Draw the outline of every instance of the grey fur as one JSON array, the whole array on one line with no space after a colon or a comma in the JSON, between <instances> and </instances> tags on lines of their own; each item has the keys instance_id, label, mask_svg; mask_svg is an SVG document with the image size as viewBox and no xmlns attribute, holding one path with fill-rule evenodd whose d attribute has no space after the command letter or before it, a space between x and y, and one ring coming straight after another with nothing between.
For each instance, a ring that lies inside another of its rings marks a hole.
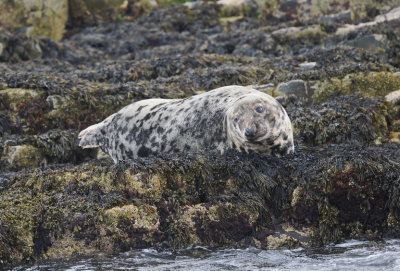
<instances>
[{"instance_id":1,"label":"grey fur","mask_svg":"<svg viewBox=\"0 0 400 271\"><path fill-rule=\"evenodd\" d=\"M292 126L285 110L275 99L264 93L248 87L234 86L228 86L215 89L208 92L183 99L151 99L134 102L97 124L90 126L79 134L80 141L79 145L84 148L99 147L116 161L160 154L190 153L202 153L208 150L218 150L221 154L230 148L247 151L252 150L259 152L277 155L288 154L294 151ZM245 130L251 126L255 135L250 141L245 135ZM266 110L260 114L254 109L259 105Z\"/></svg>"}]
</instances>

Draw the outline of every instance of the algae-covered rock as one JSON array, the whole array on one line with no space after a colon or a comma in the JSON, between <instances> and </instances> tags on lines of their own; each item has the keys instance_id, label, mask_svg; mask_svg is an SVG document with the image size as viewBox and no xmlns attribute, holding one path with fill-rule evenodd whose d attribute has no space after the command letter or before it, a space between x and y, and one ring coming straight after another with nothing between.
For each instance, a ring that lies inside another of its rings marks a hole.
<instances>
[{"instance_id":1,"label":"algae-covered rock","mask_svg":"<svg viewBox=\"0 0 400 271\"><path fill-rule=\"evenodd\" d=\"M14 1L2 1L0 4L0 22L13 27L31 27L33 28L29 31L31 36L47 36L54 40L59 40L63 37L68 15L68 0L42 0L34 1L16 0Z\"/></svg>"},{"instance_id":2,"label":"algae-covered rock","mask_svg":"<svg viewBox=\"0 0 400 271\"><path fill-rule=\"evenodd\" d=\"M34 257L56 257L78 253L88 255L97 251L112 252L147 246L158 246L185 247L191 244L235 247L253 244L261 248L292 247L314 243L325 244L347 238L361 238L371 231L382 233L398 231L397 215L399 211L397 190L400 172L398 168L400 144L375 147L359 147L352 145L326 146L317 150L298 151L296 155L282 159L254 154L249 155L232 152L223 157L216 155L201 157L169 158L140 160L115 166L105 162L94 162L76 167L50 168L23 173L1 175L7 182L0 192L0 234L6 230L13 233L9 238L0 236L3 260L7 262ZM351 230L356 223L360 225L357 231Z\"/></svg>"},{"instance_id":3,"label":"algae-covered rock","mask_svg":"<svg viewBox=\"0 0 400 271\"><path fill-rule=\"evenodd\" d=\"M89 23L95 21L96 16L98 17L102 17L107 20L111 20L114 19L118 12L126 7L126 3L124 3L128 1L120 0L69 0L68 4L69 10L69 24L74 26L78 26L84 23Z\"/></svg>"},{"instance_id":4,"label":"algae-covered rock","mask_svg":"<svg viewBox=\"0 0 400 271\"><path fill-rule=\"evenodd\" d=\"M372 99L354 96L348 97L339 97L328 102L305 107L300 103L291 103L287 104L287 110L292 122L295 134L298 141L310 144L318 144L351 142L359 144L367 144L388 139L391 124L394 117L394 113L391 106L379 99Z\"/></svg>"},{"instance_id":5,"label":"algae-covered rock","mask_svg":"<svg viewBox=\"0 0 400 271\"><path fill-rule=\"evenodd\" d=\"M400 77L399 73L381 72L374 72L372 73L349 74L342 78L331 78L321 83L317 88L313 95L313 100L317 102L322 102L330 98L340 95L347 95L360 93L360 94L371 97L382 97L393 91L397 90L400 86Z\"/></svg>"},{"instance_id":6,"label":"algae-covered rock","mask_svg":"<svg viewBox=\"0 0 400 271\"><path fill-rule=\"evenodd\" d=\"M10 146L5 148L4 153L5 151L4 157L11 168L20 170L22 169L39 167L39 166L47 164L47 162L44 157L40 150L32 146L28 145L18 145L16 146Z\"/></svg>"}]
</instances>

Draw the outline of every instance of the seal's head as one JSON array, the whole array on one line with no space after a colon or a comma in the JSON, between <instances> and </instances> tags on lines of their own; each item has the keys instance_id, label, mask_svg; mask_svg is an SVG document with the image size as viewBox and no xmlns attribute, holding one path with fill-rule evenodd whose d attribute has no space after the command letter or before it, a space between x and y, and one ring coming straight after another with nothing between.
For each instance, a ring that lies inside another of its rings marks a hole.
<instances>
[{"instance_id":1,"label":"seal's head","mask_svg":"<svg viewBox=\"0 0 400 271\"><path fill-rule=\"evenodd\" d=\"M239 150L243 150L247 151L252 150L263 153L272 154L278 156L288 154L294 152L293 135L292 126L289 118L283 107L272 97L264 93L260 92L259 94L247 94L237 99L227 111L226 122L227 132L231 145Z\"/></svg>"}]
</instances>

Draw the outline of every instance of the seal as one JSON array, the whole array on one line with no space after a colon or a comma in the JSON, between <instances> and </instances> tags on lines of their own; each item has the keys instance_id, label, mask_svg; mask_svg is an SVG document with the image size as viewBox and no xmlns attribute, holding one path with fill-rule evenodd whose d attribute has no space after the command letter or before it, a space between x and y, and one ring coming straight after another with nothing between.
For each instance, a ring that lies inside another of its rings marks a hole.
<instances>
[{"instance_id":1,"label":"seal","mask_svg":"<svg viewBox=\"0 0 400 271\"><path fill-rule=\"evenodd\" d=\"M135 102L123 108L118 112L108 117L103 121L93 125L80 132L79 137L79 145L84 148L92 148L99 147L113 158L114 162L142 157L155 156L162 154L197 153L202 153L215 150L222 154L233 147L239 151L252 151L280 156L294 152L293 134L291 122L284 108L274 98L269 95L249 87L235 86L226 86L183 99L148 99Z\"/></svg>"}]
</instances>

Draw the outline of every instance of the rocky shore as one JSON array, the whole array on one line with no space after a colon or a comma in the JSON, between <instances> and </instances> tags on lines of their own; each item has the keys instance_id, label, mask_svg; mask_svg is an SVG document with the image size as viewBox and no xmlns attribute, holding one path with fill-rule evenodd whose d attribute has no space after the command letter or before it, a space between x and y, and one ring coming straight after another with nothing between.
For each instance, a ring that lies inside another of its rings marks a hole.
<instances>
[{"instance_id":1,"label":"rocky shore","mask_svg":"<svg viewBox=\"0 0 400 271\"><path fill-rule=\"evenodd\" d=\"M146 247L179 248L197 245L216 247L240 247L253 246L265 249L293 248L299 246L316 246L340 241L347 238L372 239L400 236L400 26L400 1L299 1L248 1L190 2L174 5L173 1L120 1L111 9L91 10L85 0L64 2L70 8L63 23L62 35L37 30L27 31L19 25L12 25L0 14L0 266L49 258L54 259L75 255L90 255L101 252L111 253ZM213 153L199 157L189 153L182 157L159 157L126 162L116 165L103 154L78 148L78 132L132 102L149 98L182 98L223 86L234 84L252 86L278 98L291 118L295 134L296 154L282 158L233 152L221 157ZM76 3L86 4L86 12L78 13Z\"/></svg>"}]
</instances>

